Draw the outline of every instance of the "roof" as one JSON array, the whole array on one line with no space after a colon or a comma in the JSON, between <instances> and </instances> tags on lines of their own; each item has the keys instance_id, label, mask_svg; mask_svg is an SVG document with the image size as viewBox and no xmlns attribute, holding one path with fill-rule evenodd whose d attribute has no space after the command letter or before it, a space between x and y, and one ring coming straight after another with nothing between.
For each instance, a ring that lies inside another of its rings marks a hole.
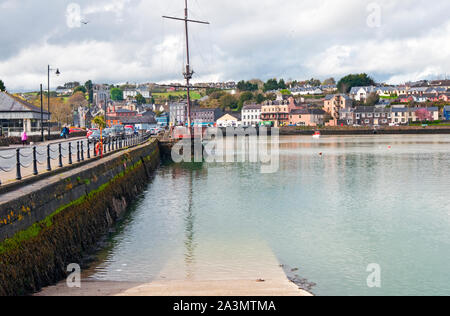
<instances>
[{"instance_id":1,"label":"roof","mask_svg":"<svg viewBox=\"0 0 450 316\"><path fill-rule=\"evenodd\" d=\"M6 92L0 92L0 112L35 112L40 113L41 109L17 97L13 96ZM48 114L47 110L42 113Z\"/></svg>"},{"instance_id":2,"label":"roof","mask_svg":"<svg viewBox=\"0 0 450 316\"><path fill-rule=\"evenodd\" d=\"M350 100L350 97L348 95L344 94L334 94L332 95L327 95L325 98L325 100L330 100L334 98L335 97L339 96L345 99Z\"/></svg>"},{"instance_id":3,"label":"roof","mask_svg":"<svg viewBox=\"0 0 450 316\"><path fill-rule=\"evenodd\" d=\"M134 117L126 117L120 118L120 121L124 124L155 124L157 123L156 119L152 116L136 116Z\"/></svg>"},{"instance_id":4,"label":"roof","mask_svg":"<svg viewBox=\"0 0 450 316\"><path fill-rule=\"evenodd\" d=\"M325 115L326 112L324 110L320 109L294 109L296 110L292 110L290 114L299 115Z\"/></svg>"},{"instance_id":5,"label":"roof","mask_svg":"<svg viewBox=\"0 0 450 316\"><path fill-rule=\"evenodd\" d=\"M136 111L129 110L127 109L118 109L114 112L119 113L136 113Z\"/></svg>"},{"instance_id":6,"label":"roof","mask_svg":"<svg viewBox=\"0 0 450 316\"><path fill-rule=\"evenodd\" d=\"M392 112L408 112L409 110L409 109L405 107L406 108L392 108Z\"/></svg>"},{"instance_id":7,"label":"roof","mask_svg":"<svg viewBox=\"0 0 450 316\"><path fill-rule=\"evenodd\" d=\"M290 114L299 115L305 115L309 114L309 111L305 109L295 109L291 111Z\"/></svg>"},{"instance_id":8,"label":"roof","mask_svg":"<svg viewBox=\"0 0 450 316\"><path fill-rule=\"evenodd\" d=\"M232 116L231 114L226 114L224 115L217 120L220 121L218 120L223 121L225 120L228 121L234 120L238 121L239 120L234 113Z\"/></svg>"},{"instance_id":9,"label":"roof","mask_svg":"<svg viewBox=\"0 0 450 316\"><path fill-rule=\"evenodd\" d=\"M262 106L261 104L248 104L250 105L245 105L243 108L243 110L261 110Z\"/></svg>"},{"instance_id":10,"label":"roof","mask_svg":"<svg viewBox=\"0 0 450 316\"><path fill-rule=\"evenodd\" d=\"M217 111L222 109L219 108L195 108L190 111L192 112L212 112Z\"/></svg>"},{"instance_id":11,"label":"roof","mask_svg":"<svg viewBox=\"0 0 450 316\"><path fill-rule=\"evenodd\" d=\"M355 107L355 112L360 113L373 113L375 111L375 107L373 106L359 106Z\"/></svg>"}]
</instances>

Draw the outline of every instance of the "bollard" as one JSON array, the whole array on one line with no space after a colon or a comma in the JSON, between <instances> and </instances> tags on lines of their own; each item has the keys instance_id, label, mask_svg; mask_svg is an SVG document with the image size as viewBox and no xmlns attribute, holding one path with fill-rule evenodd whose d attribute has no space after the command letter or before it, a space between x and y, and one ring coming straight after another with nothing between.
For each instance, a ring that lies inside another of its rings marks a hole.
<instances>
[{"instance_id":1,"label":"bollard","mask_svg":"<svg viewBox=\"0 0 450 316\"><path fill-rule=\"evenodd\" d=\"M51 167L51 154L50 145L51 144L47 145L47 171L51 171L52 170Z\"/></svg>"},{"instance_id":2,"label":"bollard","mask_svg":"<svg viewBox=\"0 0 450 316\"><path fill-rule=\"evenodd\" d=\"M85 142L81 141L81 161L82 161L86 160L84 158L84 143Z\"/></svg>"},{"instance_id":3,"label":"bollard","mask_svg":"<svg viewBox=\"0 0 450 316\"><path fill-rule=\"evenodd\" d=\"M97 149L96 151L97 146L97 142L95 139L93 145L94 143L94 157L97 157Z\"/></svg>"},{"instance_id":4,"label":"bollard","mask_svg":"<svg viewBox=\"0 0 450 316\"><path fill-rule=\"evenodd\" d=\"M69 155L68 153L69 159L69 164L71 165L73 164L72 157L72 145L70 141L68 145L69 147L68 146Z\"/></svg>"},{"instance_id":5,"label":"bollard","mask_svg":"<svg viewBox=\"0 0 450 316\"><path fill-rule=\"evenodd\" d=\"M109 137L108 146L108 152L111 152L111 140Z\"/></svg>"},{"instance_id":6,"label":"bollard","mask_svg":"<svg viewBox=\"0 0 450 316\"><path fill-rule=\"evenodd\" d=\"M77 143L77 163L79 163L81 161L80 156L80 144L78 140Z\"/></svg>"},{"instance_id":7,"label":"bollard","mask_svg":"<svg viewBox=\"0 0 450 316\"><path fill-rule=\"evenodd\" d=\"M58 167L61 168L63 167L63 163L62 148L62 144L60 143L58 147L59 153L59 163Z\"/></svg>"},{"instance_id":8,"label":"bollard","mask_svg":"<svg viewBox=\"0 0 450 316\"><path fill-rule=\"evenodd\" d=\"M38 175L37 161L37 157L36 146L34 146L33 149L33 175Z\"/></svg>"},{"instance_id":9,"label":"bollard","mask_svg":"<svg viewBox=\"0 0 450 316\"><path fill-rule=\"evenodd\" d=\"M20 149L17 149L16 152L16 180L20 180L22 179L21 172L20 153Z\"/></svg>"},{"instance_id":10,"label":"bollard","mask_svg":"<svg viewBox=\"0 0 450 316\"><path fill-rule=\"evenodd\" d=\"M90 153L90 143L88 139L87 144L87 159L90 159L91 158Z\"/></svg>"}]
</instances>

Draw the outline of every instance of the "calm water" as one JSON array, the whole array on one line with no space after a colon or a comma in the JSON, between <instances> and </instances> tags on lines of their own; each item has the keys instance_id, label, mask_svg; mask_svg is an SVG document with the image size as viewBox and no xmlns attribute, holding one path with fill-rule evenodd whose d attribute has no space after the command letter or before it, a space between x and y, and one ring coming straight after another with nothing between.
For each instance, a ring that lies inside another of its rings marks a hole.
<instances>
[{"instance_id":1,"label":"calm water","mask_svg":"<svg viewBox=\"0 0 450 316\"><path fill-rule=\"evenodd\" d=\"M161 167L150 184L112 240L112 246L102 254L102 261L95 269L91 277L102 280L147 281L166 279L222 279L256 277L264 274L265 267L275 261L298 269L299 276L317 284L313 292L319 295L450 295L450 136L385 136L323 137L319 142L307 137L281 137L280 170L274 174L261 174L258 165L248 163L212 165L170 165ZM369 273L365 271L370 263L380 264L382 271L382 288L369 289L366 282Z\"/></svg>"}]
</instances>

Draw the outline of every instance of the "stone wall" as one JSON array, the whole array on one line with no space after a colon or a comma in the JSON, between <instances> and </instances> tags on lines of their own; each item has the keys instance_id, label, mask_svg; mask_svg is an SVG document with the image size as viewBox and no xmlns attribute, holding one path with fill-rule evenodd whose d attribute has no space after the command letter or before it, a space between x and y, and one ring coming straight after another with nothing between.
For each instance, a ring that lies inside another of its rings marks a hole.
<instances>
[{"instance_id":1,"label":"stone wall","mask_svg":"<svg viewBox=\"0 0 450 316\"><path fill-rule=\"evenodd\" d=\"M0 295L25 295L38 291L43 287L53 284L66 277L66 267L71 263L80 263L84 257L108 231L111 226L120 218L129 205L145 188L151 176L152 171L156 169L160 162L160 154L157 141L152 140L147 144L118 153L63 174L39 181L31 185L36 190L16 197L0 203Z\"/></svg>"}]
</instances>

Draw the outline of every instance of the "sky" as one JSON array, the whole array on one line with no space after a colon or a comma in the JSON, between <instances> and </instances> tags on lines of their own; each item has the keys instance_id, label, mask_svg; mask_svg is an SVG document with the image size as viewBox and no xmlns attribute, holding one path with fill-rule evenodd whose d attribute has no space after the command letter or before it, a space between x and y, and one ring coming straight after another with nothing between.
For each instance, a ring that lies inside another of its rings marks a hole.
<instances>
[{"instance_id":1,"label":"sky","mask_svg":"<svg viewBox=\"0 0 450 316\"><path fill-rule=\"evenodd\" d=\"M379 82L398 83L414 80L450 77L450 1L446 0L295 0L226 0L188 0L190 18L210 21L210 25L191 24L190 29L191 51L195 82L280 78L301 80L313 78L325 79L331 77L338 79L350 73L368 73ZM47 65L61 70L61 76L52 75L51 85L56 86L71 81L105 83L132 83L151 82L166 83L180 81L185 57L184 27L182 22L163 19L161 15L184 16L184 0L39 0L0 0L0 77L10 91L38 90L40 82L47 86Z\"/></svg>"}]
</instances>

